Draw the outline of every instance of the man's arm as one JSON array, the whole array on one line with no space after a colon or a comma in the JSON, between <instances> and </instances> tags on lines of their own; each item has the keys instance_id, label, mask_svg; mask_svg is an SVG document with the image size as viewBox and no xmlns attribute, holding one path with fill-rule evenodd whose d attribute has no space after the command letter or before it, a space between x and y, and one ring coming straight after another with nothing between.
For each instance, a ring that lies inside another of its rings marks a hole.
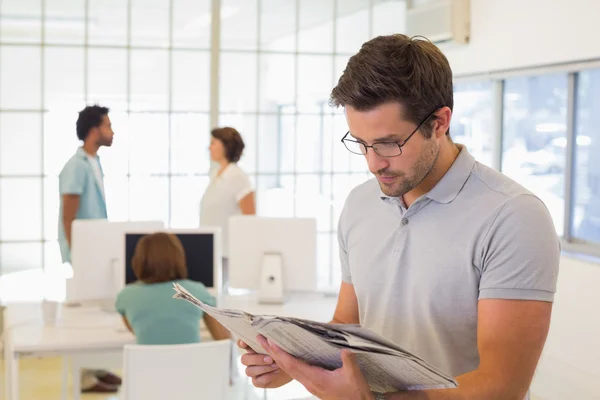
<instances>
[{"instance_id":1,"label":"man's arm","mask_svg":"<svg viewBox=\"0 0 600 400\"><path fill-rule=\"evenodd\" d=\"M210 332L213 339L218 340L227 339L231 338L230 332L225 328L215 319L211 316L206 313L204 313L203 319L209 332Z\"/></svg>"},{"instance_id":2,"label":"man's arm","mask_svg":"<svg viewBox=\"0 0 600 400\"><path fill-rule=\"evenodd\" d=\"M338 297L336 308L334 312L333 320L330 322L336 324L359 324L359 316L358 303L353 284L342 281Z\"/></svg>"},{"instance_id":3,"label":"man's arm","mask_svg":"<svg viewBox=\"0 0 600 400\"><path fill-rule=\"evenodd\" d=\"M62 198L63 200L63 210L62 221L64 228L65 234L69 247L71 247L71 238L72 224L75 219L76 214L78 210L80 201L80 195L74 194L63 194Z\"/></svg>"},{"instance_id":4,"label":"man's arm","mask_svg":"<svg viewBox=\"0 0 600 400\"><path fill-rule=\"evenodd\" d=\"M456 389L404 392L387 395L386 398L392 400L465 400L469 399L504 400L523 400L529 388L548 333L551 316L552 303L539 301L483 299L478 302L478 348L480 356L480 367L476 370L457 377L459 385Z\"/></svg>"}]
</instances>

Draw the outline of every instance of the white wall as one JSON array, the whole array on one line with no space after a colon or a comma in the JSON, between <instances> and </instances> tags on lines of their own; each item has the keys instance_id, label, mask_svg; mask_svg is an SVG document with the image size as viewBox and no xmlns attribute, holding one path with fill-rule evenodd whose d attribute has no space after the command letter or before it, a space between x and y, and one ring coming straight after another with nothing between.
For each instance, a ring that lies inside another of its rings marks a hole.
<instances>
[{"instance_id":1,"label":"white wall","mask_svg":"<svg viewBox=\"0 0 600 400\"><path fill-rule=\"evenodd\" d=\"M558 286L553 311L550 333L545 348L531 391L545 400L555 400L572 399L585 400L600 399L600 264L576 260L566 257L562 257L560 268Z\"/></svg>"},{"instance_id":2,"label":"white wall","mask_svg":"<svg viewBox=\"0 0 600 400\"><path fill-rule=\"evenodd\" d=\"M456 75L493 71L596 58L600 58L600 52L598 19L600 15L600 1L596 0L471 0L472 33L470 45L460 47L442 46Z\"/></svg>"}]
</instances>

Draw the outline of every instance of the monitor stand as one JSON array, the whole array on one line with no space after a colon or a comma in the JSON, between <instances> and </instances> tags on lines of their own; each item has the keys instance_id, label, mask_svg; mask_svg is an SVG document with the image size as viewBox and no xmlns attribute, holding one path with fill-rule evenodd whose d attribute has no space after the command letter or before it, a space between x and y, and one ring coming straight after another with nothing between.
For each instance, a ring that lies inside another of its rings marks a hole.
<instances>
[{"instance_id":1,"label":"monitor stand","mask_svg":"<svg viewBox=\"0 0 600 400\"><path fill-rule=\"evenodd\" d=\"M260 280L259 299L259 303L264 304L282 304L285 302L285 298L283 288L283 260L280 253L265 253L263 256L262 266Z\"/></svg>"}]
</instances>

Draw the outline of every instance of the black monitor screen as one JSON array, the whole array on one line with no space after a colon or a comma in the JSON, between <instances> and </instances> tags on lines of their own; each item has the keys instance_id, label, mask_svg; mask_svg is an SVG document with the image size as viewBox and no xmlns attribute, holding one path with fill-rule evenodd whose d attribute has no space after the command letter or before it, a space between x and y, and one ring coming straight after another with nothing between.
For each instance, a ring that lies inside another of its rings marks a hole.
<instances>
[{"instance_id":1,"label":"black monitor screen","mask_svg":"<svg viewBox=\"0 0 600 400\"><path fill-rule=\"evenodd\" d=\"M188 273L188 279L202 283L208 287L214 287L214 279L213 272L214 256L213 252L214 244L214 239L213 234L207 233L183 233L181 234L175 234L181 242L184 249ZM137 280L132 268L132 261L135 249L138 242L145 234L126 234L126 252L125 257L126 261L125 276L126 285Z\"/></svg>"}]
</instances>

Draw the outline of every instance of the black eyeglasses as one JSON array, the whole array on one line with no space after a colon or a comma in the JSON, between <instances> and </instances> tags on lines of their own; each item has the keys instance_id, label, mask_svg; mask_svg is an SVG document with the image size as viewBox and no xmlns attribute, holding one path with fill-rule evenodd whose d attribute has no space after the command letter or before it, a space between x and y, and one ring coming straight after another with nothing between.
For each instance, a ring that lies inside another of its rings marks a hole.
<instances>
[{"instance_id":1,"label":"black eyeglasses","mask_svg":"<svg viewBox=\"0 0 600 400\"><path fill-rule=\"evenodd\" d=\"M382 157L394 157L402 155L402 148L416 132L420 129L422 125L438 111L442 107L439 107L430 113L426 118L422 120L413 132L402 142L378 142L371 145L366 145L365 143L346 138L350 134L350 130L345 134L341 141L349 151L355 154L363 155L367 155L368 148L372 148L376 154Z\"/></svg>"}]
</instances>

